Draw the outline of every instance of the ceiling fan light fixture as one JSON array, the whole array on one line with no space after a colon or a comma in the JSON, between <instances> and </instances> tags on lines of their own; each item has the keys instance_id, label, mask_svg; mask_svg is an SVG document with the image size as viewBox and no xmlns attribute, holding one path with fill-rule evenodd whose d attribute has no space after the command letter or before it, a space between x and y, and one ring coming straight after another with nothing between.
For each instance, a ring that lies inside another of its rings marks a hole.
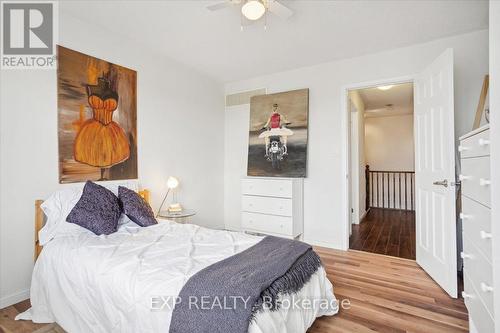
<instances>
[{"instance_id":1,"label":"ceiling fan light fixture","mask_svg":"<svg viewBox=\"0 0 500 333\"><path fill-rule=\"evenodd\" d=\"M257 0L249 0L242 6L241 11L244 16L248 19L254 21L259 19L265 14L266 10L265 6L264 5L261 1Z\"/></svg>"}]
</instances>

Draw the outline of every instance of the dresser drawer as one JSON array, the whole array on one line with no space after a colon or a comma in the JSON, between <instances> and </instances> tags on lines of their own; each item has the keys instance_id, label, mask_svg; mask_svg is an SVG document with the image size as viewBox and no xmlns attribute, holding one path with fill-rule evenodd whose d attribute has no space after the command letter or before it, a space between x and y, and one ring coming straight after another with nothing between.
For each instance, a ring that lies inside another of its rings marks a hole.
<instances>
[{"instance_id":1,"label":"dresser drawer","mask_svg":"<svg viewBox=\"0 0 500 333\"><path fill-rule=\"evenodd\" d=\"M461 141L458 149L459 149L462 158L474 157L483 156L490 156L490 146L489 129L469 137Z\"/></svg>"},{"instance_id":2,"label":"dresser drawer","mask_svg":"<svg viewBox=\"0 0 500 333\"><path fill-rule=\"evenodd\" d=\"M462 211L461 215L463 232L472 242L485 256L487 260L491 263L492 257L491 221L491 210L484 206L462 195Z\"/></svg>"},{"instance_id":3,"label":"dresser drawer","mask_svg":"<svg viewBox=\"0 0 500 333\"><path fill-rule=\"evenodd\" d=\"M291 217L268 215L246 212L242 212L242 225L245 230L260 232L266 233L266 232L274 234L286 235L291 236L293 230Z\"/></svg>"},{"instance_id":4,"label":"dresser drawer","mask_svg":"<svg viewBox=\"0 0 500 333\"><path fill-rule=\"evenodd\" d=\"M293 190L293 185L292 181L288 180L274 179L242 179L242 194L246 195L267 196L271 197L292 198Z\"/></svg>"},{"instance_id":5,"label":"dresser drawer","mask_svg":"<svg viewBox=\"0 0 500 333\"><path fill-rule=\"evenodd\" d=\"M464 259L464 272L469 278L477 295L483 302L491 315L493 312L493 297L494 291L490 289L493 287L493 279L492 266L473 244L465 233L463 239L464 246L462 254L462 258Z\"/></svg>"},{"instance_id":6,"label":"dresser drawer","mask_svg":"<svg viewBox=\"0 0 500 333\"><path fill-rule=\"evenodd\" d=\"M476 328L479 333L483 333L495 332L494 327L494 321L492 317L488 312L478 296L478 294L473 285L468 275L464 272L464 291L462 294L463 297L470 316Z\"/></svg>"},{"instance_id":7,"label":"dresser drawer","mask_svg":"<svg viewBox=\"0 0 500 333\"><path fill-rule=\"evenodd\" d=\"M246 212L253 212L257 213L277 215L286 216L292 216L292 199L283 198L267 197L258 196L242 195L242 210Z\"/></svg>"},{"instance_id":8,"label":"dresser drawer","mask_svg":"<svg viewBox=\"0 0 500 333\"><path fill-rule=\"evenodd\" d=\"M462 169L460 177L462 185L462 194L491 208L490 185L490 159L487 155L486 157L479 157L463 159L461 161L461 167Z\"/></svg>"}]
</instances>

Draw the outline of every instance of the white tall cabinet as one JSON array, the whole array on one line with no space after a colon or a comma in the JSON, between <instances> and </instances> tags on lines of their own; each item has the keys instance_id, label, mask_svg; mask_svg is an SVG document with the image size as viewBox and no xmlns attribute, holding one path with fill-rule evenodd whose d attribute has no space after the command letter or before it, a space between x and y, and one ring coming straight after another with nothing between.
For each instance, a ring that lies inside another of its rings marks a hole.
<instances>
[{"instance_id":1,"label":"white tall cabinet","mask_svg":"<svg viewBox=\"0 0 500 333\"><path fill-rule=\"evenodd\" d=\"M303 179L275 178L262 178L250 177L241 179L241 203L242 207L241 218L241 224L244 231L278 236L288 238L300 238L303 232Z\"/></svg>"},{"instance_id":2,"label":"white tall cabinet","mask_svg":"<svg viewBox=\"0 0 500 333\"><path fill-rule=\"evenodd\" d=\"M462 211L460 215L463 227L463 251L461 255L464 261L464 290L462 294L469 312L471 332L495 332L494 309L494 301L495 285L493 279L492 225L491 216L490 163L490 133L489 126L487 125L461 137L459 148L461 156L461 173L459 177L462 185Z\"/></svg>"}]
</instances>

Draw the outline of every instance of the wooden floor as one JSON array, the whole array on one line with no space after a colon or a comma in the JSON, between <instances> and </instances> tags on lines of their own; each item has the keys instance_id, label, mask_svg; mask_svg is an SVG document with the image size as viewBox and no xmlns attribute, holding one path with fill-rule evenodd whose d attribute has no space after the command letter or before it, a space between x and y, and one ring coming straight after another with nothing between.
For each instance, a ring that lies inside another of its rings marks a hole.
<instances>
[{"instance_id":1,"label":"wooden floor","mask_svg":"<svg viewBox=\"0 0 500 333\"><path fill-rule=\"evenodd\" d=\"M425 333L468 332L468 315L462 299L452 299L417 265L416 261L351 250L346 252L320 248L314 248L321 257L329 278L333 283L335 295L339 301L346 299L351 303L351 309L340 309L339 314L333 317L324 317L317 319L312 328L307 332L314 333L355 332L420 332Z\"/></svg>"},{"instance_id":2,"label":"wooden floor","mask_svg":"<svg viewBox=\"0 0 500 333\"><path fill-rule=\"evenodd\" d=\"M352 225L352 234L350 238L350 248L356 250L388 255L409 259L415 259L415 211L410 211L396 210L376 208L371 208L361 223Z\"/></svg>"},{"instance_id":3,"label":"wooden floor","mask_svg":"<svg viewBox=\"0 0 500 333\"><path fill-rule=\"evenodd\" d=\"M341 251L322 248L314 248L321 257L329 278L333 283L335 295L339 301L348 300L351 308L342 308L336 316L318 318L308 332L310 333L362 332L378 332L389 333L393 332L438 333L468 331L468 317L463 301L450 298L414 261L357 251ZM29 322L17 322L13 320L16 314L23 311L29 307L29 301L24 301L13 306L0 310L0 332L13 333L35 332L40 333L60 333L64 331L54 324L38 325Z\"/></svg>"}]
</instances>

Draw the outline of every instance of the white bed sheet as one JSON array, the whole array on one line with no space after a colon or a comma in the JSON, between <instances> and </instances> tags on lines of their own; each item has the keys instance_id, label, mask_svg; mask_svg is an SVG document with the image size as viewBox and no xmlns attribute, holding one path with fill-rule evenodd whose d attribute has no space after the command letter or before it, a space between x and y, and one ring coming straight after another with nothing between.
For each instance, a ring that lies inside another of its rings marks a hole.
<instances>
[{"instance_id":1,"label":"white bed sheet","mask_svg":"<svg viewBox=\"0 0 500 333\"><path fill-rule=\"evenodd\" d=\"M113 332L168 332L172 313L168 308L161 311L151 311L151 298L159 296L177 296L188 278L205 267L244 250L260 241L261 237L235 232L208 229L193 225L163 221L156 225L142 229L132 222L123 224L116 233L108 236L97 236L86 233L57 237L45 246L34 268L31 289L31 309L17 317L40 323L56 322L67 331L73 333L86 332L104 333ZM249 333L277 332L305 332L314 321L316 317L335 314L338 310L332 286L327 278L324 269L320 268L295 296L328 302L331 306L316 306L308 310L286 309L259 312L250 325Z\"/></svg>"}]
</instances>

